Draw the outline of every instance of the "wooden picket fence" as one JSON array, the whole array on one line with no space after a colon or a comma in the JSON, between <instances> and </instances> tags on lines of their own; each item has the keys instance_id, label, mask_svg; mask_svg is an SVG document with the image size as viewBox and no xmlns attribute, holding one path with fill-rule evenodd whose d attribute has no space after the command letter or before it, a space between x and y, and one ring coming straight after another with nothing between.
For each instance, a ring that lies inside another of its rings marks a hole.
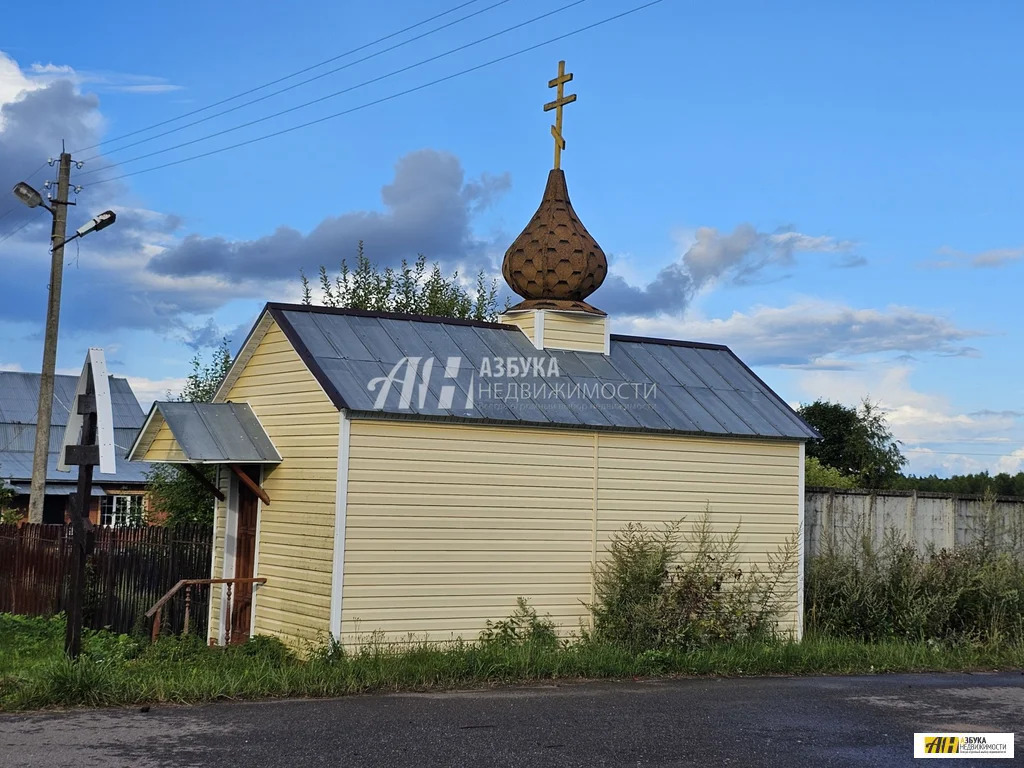
<instances>
[{"instance_id":1,"label":"wooden picket fence","mask_svg":"<svg viewBox=\"0 0 1024 768\"><path fill-rule=\"evenodd\" d=\"M85 626L93 629L108 628L118 632L148 631L143 619L143 614L180 580L208 578L210 574L212 532L209 526L192 525L170 528L156 526L97 529L94 549L88 559L84 619ZM70 527L62 525L0 525L0 611L30 615L52 615L64 610L66 604L72 536ZM191 603L192 631L202 634L206 631L208 589ZM169 604L164 621L168 631L180 631L184 620L183 606Z\"/></svg>"}]
</instances>

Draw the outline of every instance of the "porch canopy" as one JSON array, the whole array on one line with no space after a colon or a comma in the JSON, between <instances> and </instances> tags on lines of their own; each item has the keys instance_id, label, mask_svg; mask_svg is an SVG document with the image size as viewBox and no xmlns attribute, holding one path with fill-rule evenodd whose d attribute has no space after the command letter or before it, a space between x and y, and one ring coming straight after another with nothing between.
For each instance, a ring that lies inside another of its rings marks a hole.
<instances>
[{"instance_id":1,"label":"porch canopy","mask_svg":"<svg viewBox=\"0 0 1024 768\"><path fill-rule=\"evenodd\" d=\"M128 454L128 459L181 464L205 482L205 476L195 470L194 464L228 464L242 482L251 487L266 504L270 503L266 494L239 465L280 464L282 458L248 404L236 403L155 402L152 407ZM215 496L222 497L221 492L216 488Z\"/></svg>"}]
</instances>

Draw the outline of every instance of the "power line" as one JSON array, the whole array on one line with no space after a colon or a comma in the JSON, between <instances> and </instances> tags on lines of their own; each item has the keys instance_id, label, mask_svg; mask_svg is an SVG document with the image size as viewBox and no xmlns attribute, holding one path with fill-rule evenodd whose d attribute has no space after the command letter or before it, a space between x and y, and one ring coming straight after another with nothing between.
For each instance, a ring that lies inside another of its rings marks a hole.
<instances>
[{"instance_id":1,"label":"power line","mask_svg":"<svg viewBox=\"0 0 1024 768\"><path fill-rule=\"evenodd\" d=\"M220 148L148 168L92 182L91 186L110 182L178 165L256 143L359 111L436 85L516 57L545 46L590 30L661 3L664 0L653 0L639 6L511 53L417 86L397 92L331 115Z\"/></svg>"},{"instance_id":2,"label":"power line","mask_svg":"<svg viewBox=\"0 0 1024 768\"><path fill-rule=\"evenodd\" d=\"M568 4L473 41L456 47L385 74L367 80L307 102L231 127L175 145L140 155L86 172L80 178L196 144L264 122L311 106L411 70L490 40L579 5L589 0L574 0Z\"/></svg>"},{"instance_id":3,"label":"power line","mask_svg":"<svg viewBox=\"0 0 1024 768\"><path fill-rule=\"evenodd\" d=\"M469 0L411 25L322 61L273 80L185 113L118 136L103 140L95 144L76 150L73 154L83 152L139 134L180 120L230 102L293 78L317 68L385 41L473 4L480 0Z\"/></svg>"},{"instance_id":4,"label":"power line","mask_svg":"<svg viewBox=\"0 0 1024 768\"><path fill-rule=\"evenodd\" d=\"M5 242L26 227L34 220L29 219L8 233L0 239L0 244Z\"/></svg>"},{"instance_id":5,"label":"power line","mask_svg":"<svg viewBox=\"0 0 1024 768\"><path fill-rule=\"evenodd\" d=\"M28 174L24 174L19 177L19 180L27 182L31 181L42 170L49 164L49 160L46 160L32 172ZM12 204L4 213L0 214L0 220L2 220L18 209L18 204ZM21 229L22 227L19 228L9 233L0 239L0 243L15 232Z\"/></svg>"},{"instance_id":6,"label":"power line","mask_svg":"<svg viewBox=\"0 0 1024 768\"><path fill-rule=\"evenodd\" d=\"M116 148L104 154L108 155L167 136L274 97L377 57L429 36L512 1L510 0L498 0L500 1L455 20L356 60L264 95L190 122ZM103 154L98 154L81 161L87 163L99 158ZM113 164L96 170L96 172L112 167L117 164Z\"/></svg>"}]
</instances>

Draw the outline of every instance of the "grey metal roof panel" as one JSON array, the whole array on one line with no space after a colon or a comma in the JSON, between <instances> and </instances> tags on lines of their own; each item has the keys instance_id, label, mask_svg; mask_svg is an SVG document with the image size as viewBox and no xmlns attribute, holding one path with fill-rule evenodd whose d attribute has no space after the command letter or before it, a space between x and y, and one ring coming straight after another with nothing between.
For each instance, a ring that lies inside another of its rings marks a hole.
<instances>
[{"instance_id":1,"label":"grey metal roof panel","mask_svg":"<svg viewBox=\"0 0 1024 768\"><path fill-rule=\"evenodd\" d=\"M32 373L0 371L0 423L15 424L36 424L40 375ZM109 380L114 426L137 429L143 423L145 416L127 380L120 377L111 376ZM69 412L73 402L78 380L78 376L56 375L54 385L54 400L51 412L51 426L63 426L67 424Z\"/></svg>"},{"instance_id":2,"label":"grey metal roof panel","mask_svg":"<svg viewBox=\"0 0 1024 768\"><path fill-rule=\"evenodd\" d=\"M115 448L116 474L100 474L97 467L94 476L94 482L104 484L113 483L131 485L141 485L146 483L146 476L152 465L146 462L129 462L126 457L127 452L122 442L118 439ZM0 477L17 481L29 481L32 473L33 451L0 451ZM56 467L58 456L56 451L48 454L47 469L47 483L77 483L77 467L72 467L69 472L59 472Z\"/></svg>"},{"instance_id":3,"label":"grey metal roof panel","mask_svg":"<svg viewBox=\"0 0 1024 768\"><path fill-rule=\"evenodd\" d=\"M363 414L410 418L468 419L477 422L543 424L570 427L806 440L819 436L729 350L722 346L612 335L610 354L556 350L537 350L526 336L512 325L303 306L270 304L268 308L337 407ZM511 376L494 376L497 362L511 359L539 360L544 374L553 359L558 365L557 375L551 378L534 369ZM370 381L387 376L397 370L381 409L376 407L381 388L370 390ZM420 358L421 366L412 377L394 367L406 358ZM423 377L422 361L434 360L429 376ZM448 358L459 358L458 371L447 370ZM410 388L403 403L402 390L408 380ZM490 379L484 370L485 359L491 372Z\"/></svg>"},{"instance_id":4,"label":"grey metal roof panel","mask_svg":"<svg viewBox=\"0 0 1024 768\"><path fill-rule=\"evenodd\" d=\"M20 372L0 372L0 477L27 481L31 478L40 375ZM144 415L126 379L110 376L110 385L117 473L109 475L95 473L96 483L143 485L151 465L144 462L127 462L126 455L143 420ZM57 375L55 379L46 482L60 484L77 482L77 467L69 472L60 472L55 468L78 381L78 376Z\"/></svg>"},{"instance_id":5,"label":"grey metal roof panel","mask_svg":"<svg viewBox=\"0 0 1024 768\"><path fill-rule=\"evenodd\" d=\"M182 451L190 461L200 462L277 463L281 461L281 457L247 403L218 403L158 402L153 405L163 417Z\"/></svg>"}]
</instances>

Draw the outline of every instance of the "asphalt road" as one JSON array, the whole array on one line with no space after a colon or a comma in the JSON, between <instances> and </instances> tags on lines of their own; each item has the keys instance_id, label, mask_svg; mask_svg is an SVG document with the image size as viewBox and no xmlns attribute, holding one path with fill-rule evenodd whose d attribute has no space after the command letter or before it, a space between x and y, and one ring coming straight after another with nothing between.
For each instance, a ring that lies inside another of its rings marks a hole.
<instances>
[{"instance_id":1,"label":"asphalt road","mask_svg":"<svg viewBox=\"0 0 1024 768\"><path fill-rule=\"evenodd\" d=\"M358 696L334 700L308 700L127 710L96 710L0 717L0 766L14 768L204 766L251 768L329 766L624 766L912 766L912 734L916 731L1011 731L1024 732L1024 674L1002 674L911 675L835 678L696 679L568 684L447 693Z\"/></svg>"}]
</instances>

